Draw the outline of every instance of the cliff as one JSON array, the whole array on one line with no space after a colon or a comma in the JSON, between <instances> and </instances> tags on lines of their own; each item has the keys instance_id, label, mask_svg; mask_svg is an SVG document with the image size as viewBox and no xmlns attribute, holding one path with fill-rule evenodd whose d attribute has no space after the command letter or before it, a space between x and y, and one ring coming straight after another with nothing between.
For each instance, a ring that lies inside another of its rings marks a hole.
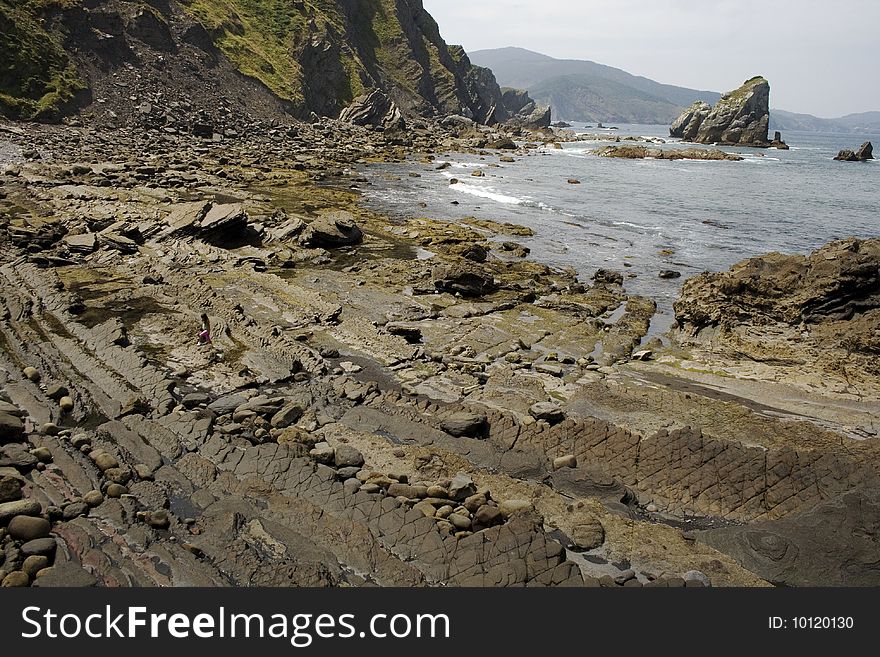
<instances>
[{"instance_id":1,"label":"cliff","mask_svg":"<svg viewBox=\"0 0 880 657\"><path fill-rule=\"evenodd\" d=\"M11 58L0 72L0 113L16 118L52 120L99 100L104 107L91 108L124 120L133 114L125 101L146 94L213 110L219 94L231 110L273 115L287 113L303 119L314 113L335 118L356 98L377 89L389 97L405 116L461 114L485 124L509 119L492 72L474 67L462 49L446 45L434 20L417 0L0 0L0 49Z\"/></svg>"},{"instance_id":2,"label":"cliff","mask_svg":"<svg viewBox=\"0 0 880 657\"><path fill-rule=\"evenodd\" d=\"M722 96L721 100L713 107L702 101L696 102L683 112L670 128L670 136L697 143L765 147L769 145L768 135L770 114L769 109L770 84L761 76L746 81L740 88Z\"/></svg>"}]
</instances>

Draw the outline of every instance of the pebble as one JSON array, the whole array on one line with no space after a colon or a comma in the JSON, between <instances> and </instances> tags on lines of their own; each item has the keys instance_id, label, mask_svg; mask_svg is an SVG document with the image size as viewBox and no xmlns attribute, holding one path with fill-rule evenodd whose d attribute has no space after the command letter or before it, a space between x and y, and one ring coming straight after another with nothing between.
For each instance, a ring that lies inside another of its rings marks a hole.
<instances>
[{"instance_id":1,"label":"pebble","mask_svg":"<svg viewBox=\"0 0 880 657\"><path fill-rule=\"evenodd\" d=\"M35 368L30 366L23 369L23 373L26 378L35 383L39 382L41 378L39 371Z\"/></svg>"},{"instance_id":2,"label":"pebble","mask_svg":"<svg viewBox=\"0 0 880 657\"><path fill-rule=\"evenodd\" d=\"M68 396L63 396L59 401L59 407L62 412L67 413L74 409L74 402L72 398Z\"/></svg>"}]
</instances>

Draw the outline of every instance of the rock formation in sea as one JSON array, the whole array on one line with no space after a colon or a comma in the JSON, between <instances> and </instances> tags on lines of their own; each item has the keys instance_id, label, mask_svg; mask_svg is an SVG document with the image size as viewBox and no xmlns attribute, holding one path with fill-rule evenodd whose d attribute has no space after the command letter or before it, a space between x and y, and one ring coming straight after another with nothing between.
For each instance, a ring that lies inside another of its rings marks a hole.
<instances>
[{"instance_id":1,"label":"rock formation in sea","mask_svg":"<svg viewBox=\"0 0 880 657\"><path fill-rule=\"evenodd\" d=\"M873 148L872 143L869 141L863 144L857 151L846 149L841 150L837 156L834 159L838 161L863 162L874 159L873 154Z\"/></svg>"},{"instance_id":2,"label":"rock formation in sea","mask_svg":"<svg viewBox=\"0 0 880 657\"><path fill-rule=\"evenodd\" d=\"M769 102L770 84L761 76L746 81L739 89L725 94L717 104L713 107L702 101L696 103L683 112L670 128L670 136L692 142L710 144L765 147L769 145L768 135L769 125Z\"/></svg>"}]
</instances>

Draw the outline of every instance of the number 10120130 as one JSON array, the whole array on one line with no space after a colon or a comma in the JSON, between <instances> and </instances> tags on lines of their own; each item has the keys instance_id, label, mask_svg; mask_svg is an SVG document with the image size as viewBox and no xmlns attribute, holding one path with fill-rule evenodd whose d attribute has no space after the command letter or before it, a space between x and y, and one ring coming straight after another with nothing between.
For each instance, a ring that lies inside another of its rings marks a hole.
<instances>
[{"instance_id":1,"label":"number 10120130","mask_svg":"<svg viewBox=\"0 0 880 657\"><path fill-rule=\"evenodd\" d=\"M787 629L798 629L805 630L814 629L823 630L846 629L853 629L855 620L851 617L804 616L790 618L774 617L769 617L769 628L774 630Z\"/></svg>"}]
</instances>

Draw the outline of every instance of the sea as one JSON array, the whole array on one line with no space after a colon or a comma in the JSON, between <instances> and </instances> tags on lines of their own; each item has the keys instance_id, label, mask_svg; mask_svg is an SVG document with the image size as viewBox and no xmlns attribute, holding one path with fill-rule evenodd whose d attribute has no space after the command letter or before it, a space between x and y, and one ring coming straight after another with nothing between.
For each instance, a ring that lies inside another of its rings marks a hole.
<instances>
[{"instance_id":1,"label":"sea","mask_svg":"<svg viewBox=\"0 0 880 657\"><path fill-rule=\"evenodd\" d=\"M880 160L858 163L833 161L833 157L843 148L857 149L866 140L876 144L880 158L880 135L789 132L782 135L791 150L722 147L727 152L742 154L744 161L705 161L625 160L598 157L592 152L610 142L586 139L590 133L666 141L651 147L672 148L684 146L669 138L667 125L615 125L616 130L575 123L571 129L586 140L563 143L561 150L547 145L504 164L499 158L510 153L492 151L489 155L439 153L430 165L414 159L401 163L368 165L364 203L373 209L398 218L428 217L455 221L473 217L524 225L534 229L534 238L500 236L495 239L515 241L531 248L531 257L554 267L572 267L586 283L599 267L624 272L627 292L654 299L659 307L649 334L662 334L674 322L673 305L685 280L704 271L721 271L747 258L771 252L806 254L830 241L846 237L880 237ZM681 278L660 278L660 271L680 272ZM483 169L484 177L471 177L476 168ZM450 186L452 177L461 182Z\"/></svg>"}]
</instances>

